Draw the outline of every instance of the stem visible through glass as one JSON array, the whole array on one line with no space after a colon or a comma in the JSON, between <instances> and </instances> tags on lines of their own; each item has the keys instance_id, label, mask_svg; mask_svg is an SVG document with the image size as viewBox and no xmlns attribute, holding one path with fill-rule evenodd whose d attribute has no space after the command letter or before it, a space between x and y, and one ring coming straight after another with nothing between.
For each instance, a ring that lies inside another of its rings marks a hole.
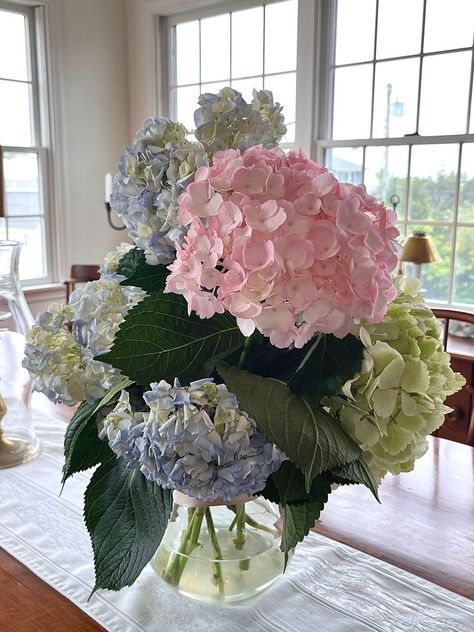
<instances>
[{"instance_id":1,"label":"stem visible through glass","mask_svg":"<svg viewBox=\"0 0 474 632\"><path fill-rule=\"evenodd\" d=\"M222 571L222 565L216 560L222 560L223 558L222 552L215 529L210 508L208 507L205 512L206 522L208 531L213 549L214 550L215 560L212 565L213 571L213 577L214 583L219 587L219 594L224 594L224 581Z\"/></svg>"}]
</instances>

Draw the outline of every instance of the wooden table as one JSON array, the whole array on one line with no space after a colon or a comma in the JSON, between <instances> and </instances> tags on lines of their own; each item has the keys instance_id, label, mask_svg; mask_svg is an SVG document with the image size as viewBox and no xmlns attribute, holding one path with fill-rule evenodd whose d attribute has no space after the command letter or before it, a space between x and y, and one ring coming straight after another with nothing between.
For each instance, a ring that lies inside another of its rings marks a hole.
<instances>
[{"instance_id":1,"label":"wooden table","mask_svg":"<svg viewBox=\"0 0 474 632\"><path fill-rule=\"evenodd\" d=\"M447 440L431 437L429 451L417 464L416 471L396 477L388 477L382 484L380 491L382 504L378 505L366 488L353 486L343 487L331 495L327 506L315 530L319 533L367 553L474 600L474 448ZM4 551L0 551L0 631L5 632L87 632L103 629L76 607ZM65 420L70 414L70 409L55 410L56 416L60 411ZM43 409L49 405L41 402Z\"/></svg>"}]
</instances>

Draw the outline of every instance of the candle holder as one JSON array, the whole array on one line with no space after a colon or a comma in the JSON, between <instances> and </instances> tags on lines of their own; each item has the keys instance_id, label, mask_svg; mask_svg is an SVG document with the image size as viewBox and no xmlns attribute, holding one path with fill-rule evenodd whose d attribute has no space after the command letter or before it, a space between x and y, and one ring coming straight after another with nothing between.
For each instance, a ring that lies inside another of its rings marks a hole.
<instances>
[{"instance_id":1,"label":"candle holder","mask_svg":"<svg viewBox=\"0 0 474 632\"><path fill-rule=\"evenodd\" d=\"M105 207L107 215L107 219L109 224L111 228L118 231L125 230L126 226L125 225L121 226L116 226L113 222L111 217L111 213L112 211L110 202L105 201Z\"/></svg>"}]
</instances>

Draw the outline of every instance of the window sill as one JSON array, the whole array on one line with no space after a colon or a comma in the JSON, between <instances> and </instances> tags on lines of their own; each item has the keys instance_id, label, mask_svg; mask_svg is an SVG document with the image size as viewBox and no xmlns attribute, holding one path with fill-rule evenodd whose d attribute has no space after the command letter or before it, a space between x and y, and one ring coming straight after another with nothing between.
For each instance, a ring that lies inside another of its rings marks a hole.
<instances>
[{"instance_id":1,"label":"window sill","mask_svg":"<svg viewBox=\"0 0 474 632\"><path fill-rule=\"evenodd\" d=\"M28 303L30 304L56 302L65 302L65 287L63 283L49 283L51 284L46 284L24 287L23 290Z\"/></svg>"}]
</instances>

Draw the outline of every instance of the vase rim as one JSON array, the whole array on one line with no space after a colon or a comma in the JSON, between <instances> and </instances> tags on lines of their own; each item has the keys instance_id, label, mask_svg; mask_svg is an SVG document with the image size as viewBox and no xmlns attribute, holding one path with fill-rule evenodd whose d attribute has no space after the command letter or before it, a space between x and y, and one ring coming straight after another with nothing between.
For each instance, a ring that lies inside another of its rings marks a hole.
<instances>
[{"instance_id":1,"label":"vase rim","mask_svg":"<svg viewBox=\"0 0 474 632\"><path fill-rule=\"evenodd\" d=\"M211 501L207 500L199 500L199 499L188 495L174 489L173 494L173 502L179 505L189 507L209 507L213 506L236 505L245 503L256 500L255 496L242 495L235 497L228 501L224 500L221 496Z\"/></svg>"}]
</instances>

